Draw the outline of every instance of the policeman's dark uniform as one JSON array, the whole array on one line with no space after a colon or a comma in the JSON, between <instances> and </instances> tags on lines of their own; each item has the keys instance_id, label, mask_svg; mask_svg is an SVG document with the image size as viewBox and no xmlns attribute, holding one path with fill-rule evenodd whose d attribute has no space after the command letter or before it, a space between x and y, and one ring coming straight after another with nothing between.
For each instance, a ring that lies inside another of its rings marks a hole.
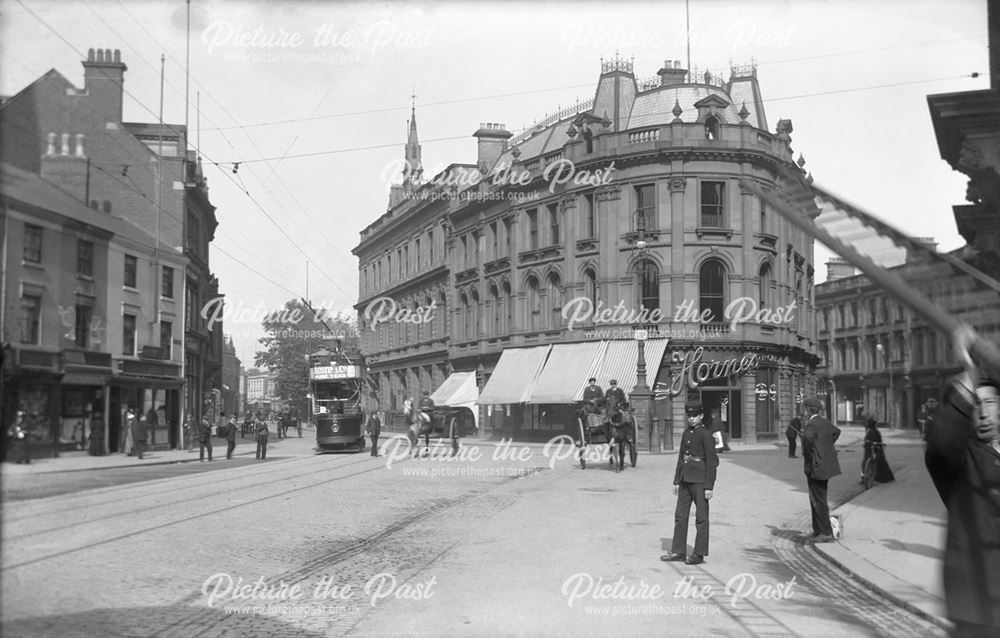
<instances>
[{"instance_id":1,"label":"policeman's dark uniform","mask_svg":"<svg viewBox=\"0 0 1000 638\"><path fill-rule=\"evenodd\" d=\"M714 489L719 461L712 435L699 421L689 421L682 437L673 484L678 487L678 497L675 513L675 522L671 553L660 558L666 561L677 561L684 560L689 564L700 564L708 553L709 543L709 503L704 491ZM687 534L691 502L696 506L696 538L693 556L687 557ZM693 401L687 404L685 409L688 417L704 414L701 402Z\"/></svg>"}]
</instances>

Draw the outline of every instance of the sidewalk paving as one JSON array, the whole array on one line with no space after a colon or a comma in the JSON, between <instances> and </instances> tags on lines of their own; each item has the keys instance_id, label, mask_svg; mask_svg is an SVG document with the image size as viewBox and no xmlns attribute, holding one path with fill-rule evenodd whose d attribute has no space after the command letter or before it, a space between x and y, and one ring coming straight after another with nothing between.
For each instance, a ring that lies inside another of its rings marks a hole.
<instances>
[{"instance_id":1,"label":"sidewalk paving","mask_svg":"<svg viewBox=\"0 0 1000 638\"><path fill-rule=\"evenodd\" d=\"M3 463L3 473L13 475L54 473L182 463L200 461L200 447L196 443L190 450L182 449L151 451L144 452L144 459L117 453L101 456L93 456L85 452L66 452L55 458L33 458L30 464L19 464L7 461ZM303 435L300 439L294 429L290 437L278 439L273 424L268 445L268 454L287 454L290 448L295 454L311 453L315 446L315 435L314 430L303 429ZM234 456L256 455L256 439L249 436L242 439L237 435ZM227 445L225 438L212 436L213 462L225 461Z\"/></svg>"}]
</instances>

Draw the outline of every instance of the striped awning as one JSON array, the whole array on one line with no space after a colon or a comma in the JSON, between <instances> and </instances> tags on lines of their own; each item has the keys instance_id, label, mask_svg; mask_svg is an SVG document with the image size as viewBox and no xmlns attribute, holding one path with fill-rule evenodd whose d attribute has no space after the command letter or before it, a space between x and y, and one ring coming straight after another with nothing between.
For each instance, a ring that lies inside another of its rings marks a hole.
<instances>
[{"instance_id":1,"label":"striped awning","mask_svg":"<svg viewBox=\"0 0 1000 638\"><path fill-rule=\"evenodd\" d=\"M618 386L627 394L631 392L635 385L637 377L638 342L634 340L613 340L607 342L603 360L595 373L589 376L596 377L598 385L607 390L610 379L616 379ZM668 344L668 339L653 339L645 341L644 357L647 371L647 384L652 387ZM582 400L584 386L580 384L572 400Z\"/></svg>"},{"instance_id":2,"label":"striped awning","mask_svg":"<svg viewBox=\"0 0 1000 638\"><path fill-rule=\"evenodd\" d=\"M588 379L594 375L603 361L607 341L590 341L581 343L555 344L528 402L533 404L554 403L572 403L585 386Z\"/></svg>"},{"instance_id":3,"label":"striped awning","mask_svg":"<svg viewBox=\"0 0 1000 638\"><path fill-rule=\"evenodd\" d=\"M551 350L550 345L525 348L505 349L477 401L481 405L492 405L526 403L532 395L535 384Z\"/></svg>"}]
</instances>

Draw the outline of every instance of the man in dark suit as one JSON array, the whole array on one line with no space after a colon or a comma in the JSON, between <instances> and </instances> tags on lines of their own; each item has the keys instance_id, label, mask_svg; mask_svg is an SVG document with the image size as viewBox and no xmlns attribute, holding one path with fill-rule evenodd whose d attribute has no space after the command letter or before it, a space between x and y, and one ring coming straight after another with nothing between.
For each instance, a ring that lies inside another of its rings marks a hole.
<instances>
[{"instance_id":1,"label":"man in dark suit","mask_svg":"<svg viewBox=\"0 0 1000 638\"><path fill-rule=\"evenodd\" d=\"M225 436L227 443L227 449L226 456L227 460L231 460L236 446L236 424L232 417L227 419L224 412L220 414L225 423Z\"/></svg>"},{"instance_id":2,"label":"man in dark suit","mask_svg":"<svg viewBox=\"0 0 1000 638\"><path fill-rule=\"evenodd\" d=\"M588 381L588 385L585 389L583 395L583 401L591 401L595 399L604 399L604 392L600 386L596 384L596 378L591 377Z\"/></svg>"},{"instance_id":3,"label":"man in dark suit","mask_svg":"<svg viewBox=\"0 0 1000 638\"><path fill-rule=\"evenodd\" d=\"M605 401L610 413L616 412L618 408L626 403L626 397L624 392L621 388L617 386L617 380L612 378L609 382L610 387L608 389L605 394Z\"/></svg>"},{"instance_id":4,"label":"man in dark suit","mask_svg":"<svg viewBox=\"0 0 1000 638\"><path fill-rule=\"evenodd\" d=\"M926 445L925 464L948 513L947 539L944 560L944 588L948 618L955 624L955 636L1000 636L1000 497L1000 412L997 382L988 380L977 384L967 375L961 375L947 391L939 415L927 421L925 432Z\"/></svg>"},{"instance_id":5,"label":"man in dark suit","mask_svg":"<svg viewBox=\"0 0 1000 638\"><path fill-rule=\"evenodd\" d=\"M369 416L366 427L366 430L371 440L371 456L375 457L379 457L378 446L378 439L380 435L381 423L377 412L371 412Z\"/></svg>"},{"instance_id":6,"label":"man in dark suit","mask_svg":"<svg viewBox=\"0 0 1000 638\"><path fill-rule=\"evenodd\" d=\"M834 540L828 505L828 479L842 474L834 444L842 431L819 414L822 409L822 403L817 397L811 397L802 402L807 418L801 435L804 466L809 491L813 533L811 538L812 542L830 542Z\"/></svg>"},{"instance_id":7,"label":"man in dark suit","mask_svg":"<svg viewBox=\"0 0 1000 638\"><path fill-rule=\"evenodd\" d=\"M688 425L682 437L673 484L673 491L678 497L675 513L675 522L671 553L661 556L662 561L683 561L689 565L701 564L708 554L709 538L709 501L712 497L719 461L712 434L703 426L703 407L699 401L689 401L685 407ZM687 537L690 508L693 501L696 507L695 527L696 537L694 553L687 557Z\"/></svg>"},{"instance_id":8,"label":"man in dark suit","mask_svg":"<svg viewBox=\"0 0 1000 638\"><path fill-rule=\"evenodd\" d=\"M799 416L795 415L791 420L785 432L789 445L788 450L788 458L797 458L796 451L797 439L802 429L802 422Z\"/></svg>"}]
</instances>

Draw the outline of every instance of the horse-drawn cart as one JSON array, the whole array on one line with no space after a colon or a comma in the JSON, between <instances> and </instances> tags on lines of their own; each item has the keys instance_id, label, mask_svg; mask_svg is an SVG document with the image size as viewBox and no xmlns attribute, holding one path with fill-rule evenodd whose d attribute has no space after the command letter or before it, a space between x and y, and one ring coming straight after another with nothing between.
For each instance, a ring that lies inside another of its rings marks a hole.
<instances>
[{"instance_id":1,"label":"horse-drawn cart","mask_svg":"<svg viewBox=\"0 0 1000 638\"><path fill-rule=\"evenodd\" d=\"M631 466L636 468L637 458L636 442L638 438L637 425L633 415L626 405L621 409L588 402L581 405L577 411L577 420L578 430L575 442L579 448L579 459L582 470L586 468L586 461L589 457L591 460L603 458L598 445L606 445L610 456L610 463L617 473L624 469L625 456L627 452Z\"/></svg>"}]
</instances>

